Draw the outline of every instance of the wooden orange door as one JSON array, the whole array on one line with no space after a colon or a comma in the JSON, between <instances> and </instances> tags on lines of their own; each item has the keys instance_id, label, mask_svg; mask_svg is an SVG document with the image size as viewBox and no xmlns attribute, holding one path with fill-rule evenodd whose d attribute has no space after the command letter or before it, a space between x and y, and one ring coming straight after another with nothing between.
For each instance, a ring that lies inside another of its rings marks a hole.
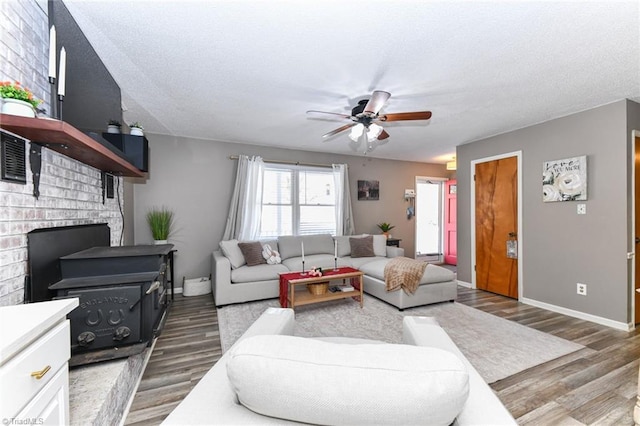
<instances>
[{"instance_id":1,"label":"wooden orange door","mask_svg":"<svg viewBox=\"0 0 640 426\"><path fill-rule=\"evenodd\" d=\"M456 211L457 207L456 202L457 184L457 180L448 180L445 184L444 231L444 263L452 265L457 265L457 244Z\"/></svg>"},{"instance_id":2,"label":"wooden orange door","mask_svg":"<svg viewBox=\"0 0 640 426\"><path fill-rule=\"evenodd\" d=\"M516 237L518 227L517 220L517 201L518 197L517 188L517 156L475 164L475 223L476 245L476 288L514 298L518 298L518 268L517 259L507 258L507 241Z\"/></svg>"}]
</instances>

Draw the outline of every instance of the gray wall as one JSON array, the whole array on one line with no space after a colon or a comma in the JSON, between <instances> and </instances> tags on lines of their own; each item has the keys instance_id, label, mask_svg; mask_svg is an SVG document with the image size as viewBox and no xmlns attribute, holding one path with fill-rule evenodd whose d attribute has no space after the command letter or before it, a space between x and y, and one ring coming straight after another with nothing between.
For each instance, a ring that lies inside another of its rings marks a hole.
<instances>
[{"instance_id":1,"label":"gray wall","mask_svg":"<svg viewBox=\"0 0 640 426\"><path fill-rule=\"evenodd\" d=\"M406 213L407 204L404 200L404 188L415 188L415 176L448 177L452 173L445 170L444 165L376 159L363 156L346 156L183 138L152 134L148 136L150 147L150 171L148 181L139 180L133 184L134 199L133 212L134 239L136 244L150 243L152 238L145 220L145 214L151 206L168 206L176 212L176 231L168 240L177 247L176 264L177 287L182 285L182 277L191 278L210 275L210 253L216 249L223 233L235 178L237 160L229 160L229 155L259 155L268 160L295 161L320 164L347 163L349 169L354 218L357 233L381 233L376 224L385 221L397 226L392 232L394 237L402 239L401 247L405 248L406 255L412 257L414 253L415 218L407 220ZM357 201L357 180L380 180L380 201Z\"/></svg>"},{"instance_id":2,"label":"gray wall","mask_svg":"<svg viewBox=\"0 0 640 426\"><path fill-rule=\"evenodd\" d=\"M522 248L523 290L522 297L628 324L631 319L628 262L625 255L630 249L630 176L629 171L630 129L640 129L640 106L630 101L620 101L615 103L458 147L458 278L463 281L472 282L470 194L471 184L471 161L514 151L522 151L522 172L523 230L521 237ZM543 203L541 183L543 161L572 157L587 154L588 174L588 186L587 215L576 215L576 202ZM577 282L588 284L588 296L576 295Z\"/></svg>"},{"instance_id":3,"label":"gray wall","mask_svg":"<svg viewBox=\"0 0 640 426\"><path fill-rule=\"evenodd\" d=\"M635 153L635 143L634 131L636 136L640 138L640 104L635 102L629 101L627 104L627 133L630 137L630 143L628 144L627 163L627 176L629 184L627 186L627 218L628 240L627 242L628 252L636 252L638 246L635 243L635 235L640 236L640 230L635 228L635 213L634 208L640 213L640 206L635 206L632 201L635 197L634 184L634 169L636 164ZM635 314L632 303L636 296L635 289L635 279L633 272L635 260L628 262L628 273L629 291L628 308L632 319L635 321ZM640 271L636 270L636 274L640 274ZM640 170L636 170L635 173L640 173ZM640 309L639 305L636 309ZM637 252L636 256L640 255ZM635 182L638 181L636 177Z\"/></svg>"}]
</instances>

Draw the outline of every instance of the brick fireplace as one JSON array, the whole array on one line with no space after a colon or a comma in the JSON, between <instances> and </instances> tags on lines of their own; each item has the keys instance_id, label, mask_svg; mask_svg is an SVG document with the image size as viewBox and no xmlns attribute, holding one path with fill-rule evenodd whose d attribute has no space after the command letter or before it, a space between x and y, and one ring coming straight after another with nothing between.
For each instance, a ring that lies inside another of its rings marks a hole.
<instances>
[{"instance_id":1,"label":"brick fireplace","mask_svg":"<svg viewBox=\"0 0 640 426\"><path fill-rule=\"evenodd\" d=\"M0 180L0 306L22 304L25 296L25 279L28 273L27 233L35 229L85 224L107 223L110 229L110 244L114 246L133 243L122 237L124 228L123 211L125 211L124 178L114 177L115 198L102 201L101 171L43 146L41 161L40 195L37 200L33 195L33 178L30 171L29 155L26 156L27 181L25 185ZM3 31L12 36L0 38L0 81L18 81L33 91L37 98L44 100L42 107L48 112L40 115L49 116L51 87L48 83L49 22L47 1L39 0L0 2L0 18L3 23ZM70 425L97 424L119 424L143 370L146 351L126 358L76 367L71 372L69 382L71 412Z\"/></svg>"},{"instance_id":2,"label":"brick fireplace","mask_svg":"<svg viewBox=\"0 0 640 426\"><path fill-rule=\"evenodd\" d=\"M92 223L108 223L111 230L111 245L122 245L124 199L123 192L123 178L115 178L116 195L113 199L102 200L101 171L50 150L45 147L42 151L42 168L40 182L40 196L37 200L33 195L33 180L27 155L27 181L25 185L0 180L0 306L20 304L24 299L24 285L27 272L27 233L33 229ZM48 38L49 34L46 2L39 2L35 1L4 2L0 10L0 16L12 37L0 39L0 62L7 64L0 72L0 81L15 80L30 88L37 97L44 100L43 107L49 112L49 87L47 79Z\"/></svg>"},{"instance_id":3,"label":"brick fireplace","mask_svg":"<svg viewBox=\"0 0 640 426\"><path fill-rule=\"evenodd\" d=\"M120 208L124 209L123 178L115 178L116 194L115 198L102 201L102 188L100 180L100 171L47 149L42 148L42 175L40 183L40 196L37 200L32 194L32 176L28 172L26 185L0 181L0 270L0 306L20 304L24 301L24 285L27 272L27 233L35 229L93 223L108 223L111 230L111 245L120 245L123 228L123 219Z\"/></svg>"}]
</instances>

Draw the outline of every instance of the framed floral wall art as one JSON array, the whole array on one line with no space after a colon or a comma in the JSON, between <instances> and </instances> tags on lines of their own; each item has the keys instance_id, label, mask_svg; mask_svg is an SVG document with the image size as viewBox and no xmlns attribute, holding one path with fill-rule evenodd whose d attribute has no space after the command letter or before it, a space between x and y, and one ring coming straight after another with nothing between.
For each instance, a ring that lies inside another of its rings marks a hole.
<instances>
[{"instance_id":1,"label":"framed floral wall art","mask_svg":"<svg viewBox=\"0 0 640 426\"><path fill-rule=\"evenodd\" d=\"M544 162L543 169L543 202L569 201L578 201L587 200L587 156L580 156L571 158Z\"/></svg>"}]
</instances>

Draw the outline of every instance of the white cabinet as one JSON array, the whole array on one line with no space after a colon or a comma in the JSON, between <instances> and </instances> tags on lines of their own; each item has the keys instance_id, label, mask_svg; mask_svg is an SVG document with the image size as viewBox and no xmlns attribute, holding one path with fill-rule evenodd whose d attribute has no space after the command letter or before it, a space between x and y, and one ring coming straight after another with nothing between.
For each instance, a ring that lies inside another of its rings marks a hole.
<instances>
[{"instance_id":1,"label":"white cabinet","mask_svg":"<svg viewBox=\"0 0 640 426\"><path fill-rule=\"evenodd\" d=\"M69 379L68 368L62 368L51 379L46 385L29 403L16 417L19 419L38 419L42 421L38 424L51 425L65 425L70 423L69 418Z\"/></svg>"},{"instance_id":2,"label":"white cabinet","mask_svg":"<svg viewBox=\"0 0 640 426\"><path fill-rule=\"evenodd\" d=\"M0 418L13 420L13 424L29 420L38 424L69 424L69 404L68 361L70 357L70 325L65 315L79 305L76 298L55 301L5 307L0 308L0 402Z\"/></svg>"}]
</instances>

